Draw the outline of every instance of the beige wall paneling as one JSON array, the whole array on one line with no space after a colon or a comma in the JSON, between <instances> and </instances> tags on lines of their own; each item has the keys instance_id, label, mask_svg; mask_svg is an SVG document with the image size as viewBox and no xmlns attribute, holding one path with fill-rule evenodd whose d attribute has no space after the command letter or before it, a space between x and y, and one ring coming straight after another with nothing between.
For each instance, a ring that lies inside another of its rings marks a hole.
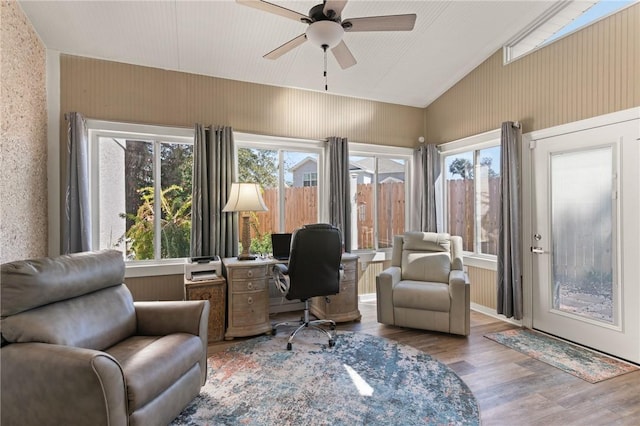
<instances>
[{"instance_id":1,"label":"beige wall paneling","mask_svg":"<svg viewBox=\"0 0 640 426\"><path fill-rule=\"evenodd\" d=\"M1 33L0 44L1 106L0 185L0 263L27 258L46 256L48 236L47 211L47 146L46 51L42 43L17 2L13 1L1 1L0 6Z\"/></svg>"},{"instance_id":2,"label":"beige wall paneling","mask_svg":"<svg viewBox=\"0 0 640 426\"><path fill-rule=\"evenodd\" d=\"M196 123L228 125L241 132L317 140L336 135L357 142L408 147L414 147L423 130L423 109L340 96L328 93L276 87L107 61L67 55L61 55L61 112L78 111L90 118L148 124L191 127Z\"/></svg>"},{"instance_id":3,"label":"beige wall paneling","mask_svg":"<svg viewBox=\"0 0 640 426\"><path fill-rule=\"evenodd\" d=\"M520 120L525 133L634 107L640 106L640 4L636 4L579 31L554 42L509 64L503 65L501 49L425 109L425 137L428 143L440 143L455 140L497 128L505 120Z\"/></svg>"},{"instance_id":4,"label":"beige wall paneling","mask_svg":"<svg viewBox=\"0 0 640 426\"><path fill-rule=\"evenodd\" d=\"M487 307L495 311L497 307L496 271L476 267L468 266L467 271L470 283L471 302L480 305Z\"/></svg>"},{"instance_id":5,"label":"beige wall paneling","mask_svg":"<svg viewBox=\"0 0 640 426\"><path fill-rule=\"evenodd\" d=\"M141 277L129 278L125 278L125 283L131 292L135 301L155 301L184 300L184 274L176 274L173 275Z\"/></svg>"}]
</instances>

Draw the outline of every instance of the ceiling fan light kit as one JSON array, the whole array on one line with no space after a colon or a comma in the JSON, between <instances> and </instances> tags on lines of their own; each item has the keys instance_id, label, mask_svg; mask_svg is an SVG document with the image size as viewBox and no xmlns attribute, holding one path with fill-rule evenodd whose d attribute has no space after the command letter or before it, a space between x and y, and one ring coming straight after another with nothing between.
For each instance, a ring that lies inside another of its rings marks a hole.
<instances>
[{"instance_id":1,"label":"ceiling fan light kit","mask_svg":"<svg viewBox=\"0 0 640 426\"><path fill-rule=\"evenodd\" d=\"M325 90L329 90L326 82L327 73L326 56L327 48L331 50L341 68L346 69L356 64L356 60L342 38L345 32L386 31L411 31L415 25L416 15L412 14L379 16L370 17L354 18L342 21L342 11L347 4L347 0L326 0L310 9L308 16L263 0L236 0L238 3L300 22L309 25L305 32L264 55L265 58L274 60L301 45L308 40L313 44L323 49L325 57L324 63Z\"/></svg>"},{"instance_id":2,"label":"ceiling fan light kit","mask_svg":"<svg viewBox=\"0 0 640 426\"><path fill-rule=\"evenodd\" d=\"M342 39L344 32L344 30L340 24L333 21L326 20L322 21L317 21L310 24L305 33L308 41L324 49L325 47L330 48L335 47Z\"/></svg>"}]
</instances>

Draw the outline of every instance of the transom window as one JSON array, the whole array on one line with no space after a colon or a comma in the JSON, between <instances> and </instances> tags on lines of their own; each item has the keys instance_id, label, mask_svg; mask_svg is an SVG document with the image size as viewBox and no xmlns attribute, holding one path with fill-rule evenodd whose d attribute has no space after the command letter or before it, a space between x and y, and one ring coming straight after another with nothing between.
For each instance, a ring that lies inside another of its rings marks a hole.
<instances>
[{"instance_id":1,"label":"transom window","mask_svg":"<svg viewBox=\"0 0 640 426\"><path fill-rule=\"evenodd\" d=\"M579 1L568 1L556 3L504 46L504 63L510 62L538 48L548 44L568 34L576 31L639 1L637 0L583 0Z\"/></svg>"}]
</instances>

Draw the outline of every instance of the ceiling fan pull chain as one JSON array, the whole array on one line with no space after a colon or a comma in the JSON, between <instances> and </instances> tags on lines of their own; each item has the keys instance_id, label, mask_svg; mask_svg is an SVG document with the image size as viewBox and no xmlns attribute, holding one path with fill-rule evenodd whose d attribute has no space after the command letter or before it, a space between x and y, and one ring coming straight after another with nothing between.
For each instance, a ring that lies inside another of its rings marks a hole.
<instances>
[{"instance_id":1,"label":"ceiling fan pull chain","mask_svg":"<svg viewBox=\"0 0 640 426\"><path fill-rule=\"evenodd\" d=\"M325 87L325 91L328 91L328 87L327 70L327 51L328 45L324 44L322 46L324 53L324 71Z\"/></svg>"}]
</instances>

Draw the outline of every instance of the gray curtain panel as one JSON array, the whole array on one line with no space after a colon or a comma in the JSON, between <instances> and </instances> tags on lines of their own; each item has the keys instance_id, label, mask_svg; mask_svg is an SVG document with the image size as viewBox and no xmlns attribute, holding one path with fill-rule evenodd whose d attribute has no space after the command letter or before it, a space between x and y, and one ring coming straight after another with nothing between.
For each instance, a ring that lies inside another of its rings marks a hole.
<instances>
[{"instance_id":1,"label":"gray curtain panel","mask_svg":"<svg viewBox=\"0 0 640 426\"><path fill-rule=\"evenodd\" d=\"M341 230L344 244L344 249L347 253L351 251L351 210L350 187L349 164L349 154L347 138L333 137L328 138L329 158L329 189L330 211L330 223Z\"/></svg>"},{"instance_id":2,"label":"gray curtain panel","mask_svg":"<svg viewBox=\"0 0 640 426\"><path fill-rule=\"evenodd\" d=\"M235 156L233 132L231 127L214 126L206 127L196 123L195 128L194 153L194 160L192 180L192 217L191 240L191 256L203 256L218 255L223 258L237 256L238 252L238 218L236 213L223 213L222 210L228 200L231 184L236 180L235 165Z\"/></svg>"},{"instance_id":3,"label":"gray curtain panel","mask_svg":"<svg viewBox=\"0 0 640 426\"><path fill-rule=\"evenodd\" d=\"M65 117L67 124L67 151L66 162L65 209L62 227L62 236L61 249L63 254L73 253L92 250L92 245L90 203L89 192L89 180L88 133L84 117L78 112L69 112Z\"/></svg>"},{"instance_id":4,"label":"gray curtain panel","mask_svg":"<svg viewBox=\"0 0 640 426\"><path fill-rule=\"evenodd\" d=\"M523 309L521 247L521 231L520 174L520 163L521 129L512 122L503 122L501 130L501 179L499 225L499 237L497 273L497 312L504 315L508 318L523 319Z\"/></svg>"},{"instance_id":5,"label":"gray curtain panel","mask_svg":"<svg viewBox=\"0 0 640 426\"><path fill-rule=\"evenodd\" d=\"M439 153L436 145L431 144L422 145L414 151L414 162L412 202L413 210L410 216L410 229L425 232L437 232L436 199L436 191L435 184L440 172Z\"/></svg>"}]
</instances>

